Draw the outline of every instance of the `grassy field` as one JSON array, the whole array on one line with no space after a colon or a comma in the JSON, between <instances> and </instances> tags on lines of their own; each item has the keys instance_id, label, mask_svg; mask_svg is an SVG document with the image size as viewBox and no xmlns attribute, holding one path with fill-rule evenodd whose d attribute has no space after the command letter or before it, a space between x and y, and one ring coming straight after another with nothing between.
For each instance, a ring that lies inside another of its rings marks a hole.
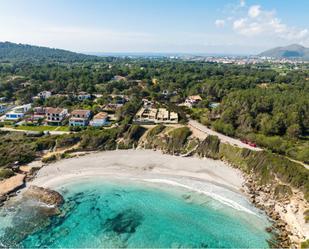
<instances>
[{"instance_id":1,"label":"grassy field","mask_svg":"<svg viewBox=\"0 0 309 249\"><path fill-rule=\"evenodd\" d=\"M63 126L29 126L21 125L23 126L11 127L18 130L35 131L41 132L46 131L69 131L69 127Z\"/></svg>"}]
</instances>

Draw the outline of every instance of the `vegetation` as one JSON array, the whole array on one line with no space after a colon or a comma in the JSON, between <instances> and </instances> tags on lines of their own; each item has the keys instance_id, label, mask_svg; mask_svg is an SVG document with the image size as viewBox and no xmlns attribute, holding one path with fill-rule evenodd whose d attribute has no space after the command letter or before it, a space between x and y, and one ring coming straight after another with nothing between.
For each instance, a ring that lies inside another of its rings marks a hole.
<instances>
[{"instance_id":1,"label":"vegetation","mask_svg":"<svg viewBox=\"0 0 309 249\"><path fill-rule=\"evenodd\" d=\"M291 188L287 185L284 185L280 184L275 187L275 195L277 199L284 199L289 198L292 196L292 192L293 193Z\"/></svg>"},{"instance_id":2,"label":"vegetation","mask_svg":"<svg viewBox=\"0 0 309 249\"><path fill-rule=\"evenodd\" d=\"M111 95L126 95L131 99L115 112L114 127L109 129L78 129L78 133L59 136L42 135L41 131L57 129L52 127L36 126L21 126L17 128L40 132L35 136L29 136L16 133L0 133L0 169L10 169L15 162L26 163L32 160L46 150L75 147L80 150L111 150L117 148L117 144L122 148L131 148L137 144L145 131L141 126L132 125L132 119L142 104L142 98L152 99L159 105L178 112L183 123L187 121L188 115L206 125L225 134L254 142L267 149L265 151L257 152L222 144L216 136L209 136L201 144L190 138L191 132L187 127L172 128L159 125L150 130L145 137L145 148L157 148L169 153L184 154L198 146L197 151L199 155L225 160L247 172L254 172L259 175L261 183L266 183L276 177L286 184L302 189L309 200L309 182L307 170L302 166L287 159L286 157L309 163L309 73L307 63L297 68L285 64L284 70L270 64L256 65L230 65L163 58L154 59L140 58L115 58L111 57L101 58L77 54L65 51L6 43L0 43L0 97L5 97L7 102L24 103L33 102L34 106L42 106L65 107L71 110L75 108L86 108L96 113L102 110L103 105L118 102ZM203 100L191 109L179 106L190 95L200 95ZM96 99L80 101L73 97L80 91L102 95ZM53 96L45 100L41 99L33 101L32 97L44 90L52 91ZM283 187L278 187L278 193L289 191ZM1 175L9 175L10 171L5 170ZM56 130L69 130L61 127Z\"/></svg>"},{"instance_id":3,"label":"vegetation","mask_svg":"<svg viewBox=\"0 0 309 249\"><path fill-rule=\"evenodd\" d=\"M205 140L200 146L198 152L203 155L204 152L206 155L215 159L221 158L227 161L236 167L240 168L247 173L253 172L259 176L260 184L264 184L271 183L276 177L283 182L300 189L304 192L306 200L309 200L309 173L307 169L301 165L290 160L282 156L265 151L253 151L251 150L238 148L228 144L220 143L218 151L217 138L212 137ZM288 187L280 186L277 188L278 195L283 193L290 194Z\"/></svg>"},{"instance_id":4,"label":"vegetation","mask_svg":"<svg viewBox=\"0 0 309 249\"><path fill-rule=\"evenodd\" d=\"M17 44L9 42L0 42L0 60L8 61L9 60L14 60L12 61L19 60L25 61L38 60L40 61L45 60L51 60L59 62L71 62L89 60L98 60L98 58L94 56L90 56L82 54L74 53L69 51L58 49L54 49L43 47L34 46L21 44Z\"/></svg>"},{"instance_id":5,"label":"vegetation","mask_svg":"<svg viewBox=\"0 0 309 249\"><path fill-rule=\"evenodd\" d=\"M15 133L0 133L0 167L2 166L6 166L14 164L16 162L21 163L19 164L27 163L33 160L36 156L36 147L34 141L35 139L21 134Z\"/></svg>"},{"instance_id":6,"label":"vegetation","mask_svg":"<svg viewBox=\"0 0 309 249\"><path fill-rule=\"evenodd\" d=\"M158 125L154 127L155 128L150 129L148 133L147 134L147 139L150 139L161 133L166 127L163 125Z\"/></svg>"},{"instance_id":7,"label":"vegetation","mask_svg":"<svg viewBox=\"0 0 309 249\"><path fill-rule=\"evenodd\" d=\"M2 180L8 178L12 176L14 176L14 172L10 169L4 168L0 168L0 180Z\"/></svg>"},{"instance_id":8,"label":"vegetation","mask_svg":"<svg viewBox=\"0 0 309 249\"><path fill-rule=\"evenodd\" d=\"M108 95L113 94L120 94L130 96L131 100L116 112L116 119L121 122L121 128L127 129L136 111L141 106L141 98L146 97L166 106L170 109L178 112L183 123L187 120L186 114L206 125L211 126L216 130L225 134L249 140L274 152L305 162L309 161L309 119L309 73L306 64L296 69L286 66L284 74L268 65L248 65L244 66L215 64L196 61L187 61L162 58L158 59L136 58L137 59L108 57L104 58L81 56L73 53L66 57L63 51L43 49L11 44L1 44L10 52L0 53L7 59L0 64L0 97L6 97L7 101L30 102L37 93L44 90L52 91L54 95L46 100L35 100L34 105L74 108L86 108L96 112L100 110L100 106L115 101ZM192 109L178 107L177 104L183 102L187 96L198 94L204 99ZM91 94L98 93L103 95L95 101L91 100L79 101L73 95L80 91L85 91ZM30 53L45 60L39 62L30 56L26 57L30 60L24 63L22 53ZM220 103L219 107L211 107L212 102ZM114 79L117 74L125 77L120 80ZM41 129L35 128L21 127L30 130ZM58 52L63 60L58 59Z\"/></svg>"},{"instance_id":9,"label":"vegetation","mask_svg":"<svg viewBox=\"0 0 309 249\"><path fill-rule=\"evenodd\" d=\"M301 243L301 247L302 249L306 249L309 248L309 240L305 241Z\"/></svg>"},{"instance_id":10,"label":"vegetation","mask_svg":"<svg viewBox=\"0 0 309 249\"><path fill-rule=\"evenodd\" d=\"M197 154L200 156L205 157L209 157L215 159L219 159L220 140L219 139L217 136L207 136L205 140L200 144L197 150Z\"/></svg>"}]
</instances>

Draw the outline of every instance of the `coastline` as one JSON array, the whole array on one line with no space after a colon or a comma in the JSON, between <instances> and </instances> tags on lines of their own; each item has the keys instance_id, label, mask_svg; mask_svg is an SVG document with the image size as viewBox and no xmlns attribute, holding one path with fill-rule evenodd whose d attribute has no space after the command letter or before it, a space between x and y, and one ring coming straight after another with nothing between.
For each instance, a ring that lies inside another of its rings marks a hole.
<instances>
[{"instance_id":1,"label":"coastline","mask_svg":"<svg viewBox=\"0 0 309 249\"><path fill-rule=\"evenodd\" d=\"M231 167L227 166L224 162L206 158L185 158L163 154L159 151L145 150L120 150L117 151L93 152L84 156L61 160L43 167L38 173L34 180L28 183L28 186L37 186L47 188L56 189L61 186L77 181L93 179L99 179L103 181L116 180L139 182L139 183L156 186L166 189L173 188L179 188L194 192L211 197L232 208L250 213L254 213L247 207L251 205L242 191L242 186L244 179L240 171ZM233 195L235 199L239 200L241 199L246 200L245 206L238 204L236 200L231 200L230 195Z\"/></svg>"},{"instance_id":2,"label":"coastline","mask_svg":"<svg viewBox=\"0 0 309 249\"><path fill-rule=\"evenodd\" d=\"M31 186L36 186L53 189L71 182L75 180L88 179L95 177L103 179L129 179L135 181L141 181L148 184L158 184L162 186L169 186L185 188L212 197L233 208L248 212L253 211L236 204L235 200L230 203L228 199L216 194L216 188L229 190L229 192L242 197L259 210L263 210L266 214L274 222L273 227L266 231L271 232L277 229L279 233L278 237L280 247L285 247L298 248L300 242L304 237L309 227L303 228L299 225L292 227L295 223L295 219L291 218L292 213L289 212L285 213L282 209L282 202L276 201L269 202L264 200L271 198L270 192L268 187L264 188L254 184L254 177L250 175L246 175L241 171L222 161L208 158L188 157L175 156L164 154L160 151L136 149L138 150L120 150L82 153L76 153L74 157L61 160L45 165L37 172L33 179L27 182L26 187L22 192ZM207 191L208 186L212 186L211 191ZM275 209L274 213L269 211Z\"/></svg>"}]
</instances>

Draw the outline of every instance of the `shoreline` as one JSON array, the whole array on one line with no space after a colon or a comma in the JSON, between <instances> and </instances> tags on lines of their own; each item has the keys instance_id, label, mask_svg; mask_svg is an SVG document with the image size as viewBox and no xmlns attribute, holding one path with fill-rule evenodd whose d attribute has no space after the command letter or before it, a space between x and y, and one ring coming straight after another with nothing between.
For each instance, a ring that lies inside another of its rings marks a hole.
<instances>
[{"instance_id":1,"label":"shoreline","mask_svg":"<svg viewBox=\"0 0 309 249\"><path fill-rule=\"evenodd\" d=\"M279 231L278 237L280 247L285 247L298 248L301 242L309 230L309 224L306 225L306 229L298 226L290 228L295 224L295 219L291 221L289 216L294 215L289 212L284 215L284 206L281 201L269 202L264 200L272 197L269 192L269 188L264 188L254 184L254 177L251 175L247 175L240 170L225 162L220 160L215 160L205 157L201 158L193 156L187 157L175 156L164 154L160 151L136 149L138 150L125 150L101 151L78 153L72 158L64 159L45 165L29 178L26 179L26 188L19 191L21 192L33 185L49 188L53 189L62 184L71 183L75 179L99 177L108 177L125 179L130 176L132 180L142 180L159 184L172 185L184 188L189 188L193 191L214 197L195 186L188 186L177 181L177 179L201 182L203 184L209 187L210 185L215 186L221 189L226 189L238 195L240 195L252 206L264 213L273 223L272 227L266 230L268 232ZM132 161L132 154L145 154L145 156L141 156L139 160ZM222 202L234 208L232 203L227 203L225 198ZM107 167L103 167L99 165L103 163L111 164ZM112 159L117 160L112 163L108 161ZM12 197L18 193L11 193ZM124 169L123 164L127 164ZM264 197L259 200L259 196ZM140 176L146 177L146 180ZM214 199L219 198L216 195ZM275 208L274 212L270 211Z\"/></svg>"}]
</instances>

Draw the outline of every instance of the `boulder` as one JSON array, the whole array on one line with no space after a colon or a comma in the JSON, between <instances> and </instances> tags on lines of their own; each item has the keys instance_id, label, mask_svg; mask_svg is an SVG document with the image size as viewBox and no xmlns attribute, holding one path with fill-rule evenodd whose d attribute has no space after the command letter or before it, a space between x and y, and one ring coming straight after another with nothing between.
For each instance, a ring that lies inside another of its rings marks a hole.
<instances>
[{"instance_id":1,"label":"boulder","mask_svg":"<svg viewBox=\"0 0 309 249\"><path fill-rule=\"evenodd\" d=\"M49 189L36 186L30 186L28 190L24 193L24 197L29 198L31 198L49 205L59 206L64 203L64 199L62 195L56 191Z\"/></svg>"}]
</instances>

